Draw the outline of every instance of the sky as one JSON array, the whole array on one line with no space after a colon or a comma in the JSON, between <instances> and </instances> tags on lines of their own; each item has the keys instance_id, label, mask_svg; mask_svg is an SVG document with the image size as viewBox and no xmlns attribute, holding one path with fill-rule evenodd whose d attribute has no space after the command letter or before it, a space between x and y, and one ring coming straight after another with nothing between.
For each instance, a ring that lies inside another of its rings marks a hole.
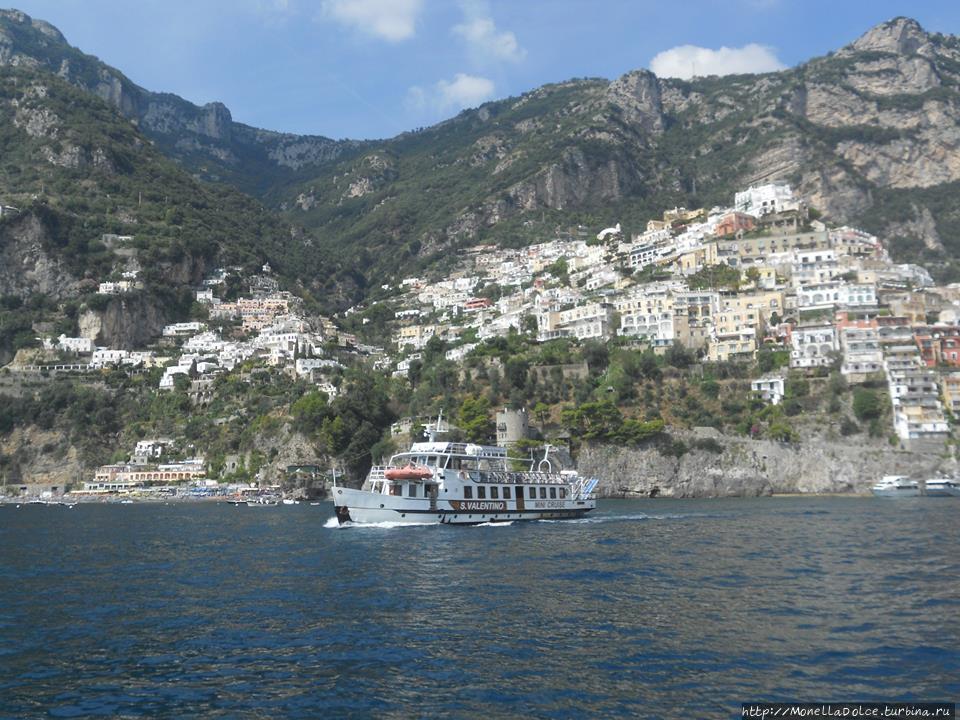
<instances>
[{"instance_id":1,"label":"sky","mask_svg":"<svg viewBox=\"0 0 960 720\"><path fill-rule=\"evenodd\" d=\"M663 77L769 71L792 66L846 45L876 24L900 15L916 18L927 31L960 35L960 3L955 0L623 0L16 0L15 8L56 25L71 44L113 66L148 90L174 93L198 104L222 101L238 122L277 131L357 139L383 138L440 121L489 100L519 95L544 84L580 77L615 78L631 70L648 67Z\"/></svg>"}]
</instances>

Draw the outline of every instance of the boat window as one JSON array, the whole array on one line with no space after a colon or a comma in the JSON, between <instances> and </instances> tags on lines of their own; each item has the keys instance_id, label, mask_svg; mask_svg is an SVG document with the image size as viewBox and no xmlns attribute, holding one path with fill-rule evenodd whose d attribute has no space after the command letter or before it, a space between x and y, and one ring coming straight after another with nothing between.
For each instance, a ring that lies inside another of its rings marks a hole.
<instances>
[{"instance_id":1,"label":"boat window","mask_svg":"<svg viewBox=\"0 0 960 720\"><path fill-rule=\"evenodd\" d=\"M438 458L435 456L431 455L428 459L428 464L431 466L436 466Z\"/></svg>"},{"instance_id":2,"label":"boat window","mask_svg":"<svg viewBox=\"0 0 960 720\"><path fill-rule=\"evenodd\" d=\"M473 495L473 488L470 486L465 486L463 489L463 495L465 499L472 499Z\"/></svg>"},{"instance_id":3,"label":"boat window","mask_svg":"<svg viewBox=\"0 0 960 720\"><path fill-rule=\"evenodd\" d=\"M390 486L390 495L395 496L399 496L401 493L401 486L398 482L398 484L394 484Z\"/></svg>"},{"instance_id":4,"label":"boat window","mask_svg":"<svg viewBox=\"0 0 960 720\"><path fill-rule=\"evenodd\" d=\"M536 497L536 488L531 486L530 488L529 486L529 498L531 499L535 499Z\"/></svg>"},{"instance_id":5,"label":"boat window","mask_svg":"<svg viewBox=\"0 0 960 720\"><path fill-rule=\"evenodd\" d=\"M509 487L504 487L503 490L503 498L506 499L511 499L511 488Z\"/></svg>"},{"instance_id":6,"label":"boat window","mask_svg":"<svg viewBox=\"0 0 960 720\"><path fill-rule=\"evenodd\" d=\"M417 497L417 488L418 486L414 483L408 483L408 497Z\"/></svg>"},{"instance_id":7,"label":"boat window","mask_svg":"<svg viewBox=\"0 0 960 720\"><path fill-rule=\"evenodd\" d=\"M556 499L557 495L557 488L551 486L550 491L550 498L552 499Z\"/></svg>"},{"instance_id":8,"label":"boat window","mask_svg":"<svg viewBox=\"0 0 960 720\"><path fill-rule=\"evenodd\" d=\"M545 499L546 497L546 487L540 487L539 490L539 495L541 499Z\"/></svg>"},{"instance_id":9,"label":"boat window","mask_svg":"<svg viewBox=\"0 0 960 720\"><path fill-rule=\"evenodd\" d=\"M486 487L484 486L478 486L477 489L477 498L480 499L485 499L486 497Z\"/></svg>"},{"instance_id":10,"label":"boat window","mask_svg":"<svg viewBox=\"0 0 960 720\"><path fill-rule=\"evenodd\" d=\"M490 498L493 499L499 499L499 491L497 487L491 487L490 490Z\"/></svg>"},{"instance_id":11,"label":"boat window","mask_svg":"<svg viewBox=\"0 0 960 720\"><path fill-rule=\"evenodd\" d=\"M562 498L566 498L567 492L566 488L561 487L560 490L560 497Z\"/></svg>"}]
</instances>

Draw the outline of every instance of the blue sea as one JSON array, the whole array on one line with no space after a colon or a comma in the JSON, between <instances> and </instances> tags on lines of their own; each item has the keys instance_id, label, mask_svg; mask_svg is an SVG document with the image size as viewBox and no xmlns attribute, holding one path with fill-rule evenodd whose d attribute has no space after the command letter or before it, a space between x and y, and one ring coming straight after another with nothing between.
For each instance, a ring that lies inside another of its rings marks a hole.
<instances>
[{"instance_id":1,"label":"blue sea","mask_svg":"<svg viewBox=\"0 0 960 720\"><path fill-rule=\"evenodd\" d=\"M600 501L598 510L583 520L468 527L336 527L331 504L253 508L203 504L155 505L0 506L0 717L427 718L740 717L740 703L750 701L945 701L960 698L960 498L761 498L757 499Z\"/></svg>"}]
</instances>

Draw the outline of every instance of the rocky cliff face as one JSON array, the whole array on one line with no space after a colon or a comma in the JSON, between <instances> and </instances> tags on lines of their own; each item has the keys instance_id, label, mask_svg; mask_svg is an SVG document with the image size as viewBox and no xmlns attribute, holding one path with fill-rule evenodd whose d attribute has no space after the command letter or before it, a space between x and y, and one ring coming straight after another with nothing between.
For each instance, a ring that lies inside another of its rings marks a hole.
<instances>
[{"instance_id":1,"label":"rocky cliff face","mask_svg":"<svg viewBox=\"0 0 960 720\"><path fill-rule=\"evenodd\" d=\"M163 327L171 321L170 316L155 298L139 294L120 296L112 298L104 310L85 310L78 318L80 336L93 339L96 345L116 349L142 348L161 336Z\"/></svg>"},{"instance_id":2,"label":"rocky cliff face","mask_svg":"<svg viewBox=\"0 0 960 720\"><path fill-rule=\"evenodd\" d=\"M50 244L49 230L34 214L29 213L0 223L0 295L10 295L25 298L33 294L42 294L59 300L76 295L80 281L72 276L61 259L47 252L44 247Z\"/></svg>"},{"instance_id":3,"label":"rocky cliff face","mask_svg":"<svg viewBox=\"0 0 960 720\"><path fill-rule=\"evenodd\" d=\"M83 466L78 449L67 442L60 432L52 430L42 430L33 426L17 428L7 436L0 439L0 455L6 455L17 460L15 474L9 477L19 483L58 486L61 490L70 484L76 484L79 479L90 475Z\"/></svg>"},{"instance_id":4,"label":"rocky cliff face","mask_svg":"<svg viewBox=\"0 0 960 720\"><path fill-rule=\"evenodd\" d=\"M600 478L599 493L605 497L663 496L668 497L707 497L752 496L794 493L867 493L871 485L887 474L905 474L920 478L932 477L938 471L952 471L953 467L941 467L946 461L935 455L902 451L887 446L823 442L796 445L720 436L716 439L723 452L694 448L679 458L665 456L654 447L638 450L605 446L587 446L579 458L579 473ZM692 448L693 435L682 435Z\"/></svg>"},{"instance_id":5,"label":"rocky cliff face","mask_svg":"<svg viewBox=\"0 0 960 720\"><path fill-rule=\"evenodd\" d=\"M218 179L229 179L249 192L261 187L262 182L257 176L264 173L279 174L313 164L323 164L358 145L350 141L339 142L320 136L302 136L257 129L233 121L230 111L222 103L213 102L197 106L173 94L152 92L139 87L117 70L70 46L62 34L49 24L18 11L2 10L0 14L0 65L20 65L48 70L105 100L126 117L135 122L170 155L177 158L198 175Z\"/></svg>"}]
</instances>

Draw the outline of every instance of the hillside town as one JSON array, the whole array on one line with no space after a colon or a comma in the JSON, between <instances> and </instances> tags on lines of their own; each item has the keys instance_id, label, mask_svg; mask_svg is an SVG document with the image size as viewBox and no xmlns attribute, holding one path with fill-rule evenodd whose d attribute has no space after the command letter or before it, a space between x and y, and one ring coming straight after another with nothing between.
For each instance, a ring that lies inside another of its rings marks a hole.
<instances>
[{"instance_id":1,"label":"hillside town","mask_svg":"<svg viewBox=\"0 0 960 720\"><path fill-rule=\"evenodd\" d=\"M960 410L960 286L937 287L922 266L892 263L881 239L854 227L828 227L787 184L767 184L736 193L732 207L705 209L672 208L648 223L644 232L627 237L618 223L595 234L582 227L550 241L515 250L480 245L465 252L457 268L445 277L408 277L380 288L392 315L392 348L365 345L328 317L306 317L301 299L281 288L266 264L257 275L243 276L240 267L217 268L194 290L198 319L166 325L151 349L98 347L90 337L42 336L42 347L58 361L7 367L19 374L87 374L112 369L132 373L160 369L157 391L184 390L199 408L210 402L218 376L265 367L308 382L331 399L338 394L337 378L345 353L367 359L375 368L404 379L433 337L442 340L447 360L462 362L484 340L523 331L540 343L566 337L581 341L618 342L664 354L678 345L707 363L753 361L761 349L789 352L789 364L751 382L752 393L773 405L785 399L787 373L815 374L835 365L850 385L885 379L892 405L893 431L902 449L939 451L949 436L947 416ZM84 486L85 493L136 492L150 486L189 483L192 495L210 495L202 456L161 463L145 449L160 441L144 438L126 463L102 466ZM139 288L137 268L99 286L100 295L125 294ZM249 294L220 297L230 277L240 277ZM358 305L344 312L338 324L370 308Z\"/></svg>"},{"instance_id":2,"label":"hillside town","mask_svg":"<svg viewBox=\"0 0 960 720\"><path fill-rule=\"evenodd\" d=\"M398 356L394 372L402 376L433 336L448 343L447 359L462 360L482 340L532 327L541 342L563 337L607 341L620 337L663 354L674 344L695 352L707 363L752 360L761 348L789 350L789 370L811 373L841 360L841 373L852 385L884 373L889 386L896 434L906 449L941 448L949 433L945 414L960 408L960 286L935 287L929 273L919 265L893 264L881 239L854 227L828 227L787 184L766 184L736 193L732 207L705 209L672 208L647 224L646 231L626 238L619 224L592 235L557 239L518 250L480 247L469 250L459 270L442 280L409 277L399 282L394 343ZM773 404L784 397L785 372L754 380L752 389Z\"/></svg>"}]
</instances>

